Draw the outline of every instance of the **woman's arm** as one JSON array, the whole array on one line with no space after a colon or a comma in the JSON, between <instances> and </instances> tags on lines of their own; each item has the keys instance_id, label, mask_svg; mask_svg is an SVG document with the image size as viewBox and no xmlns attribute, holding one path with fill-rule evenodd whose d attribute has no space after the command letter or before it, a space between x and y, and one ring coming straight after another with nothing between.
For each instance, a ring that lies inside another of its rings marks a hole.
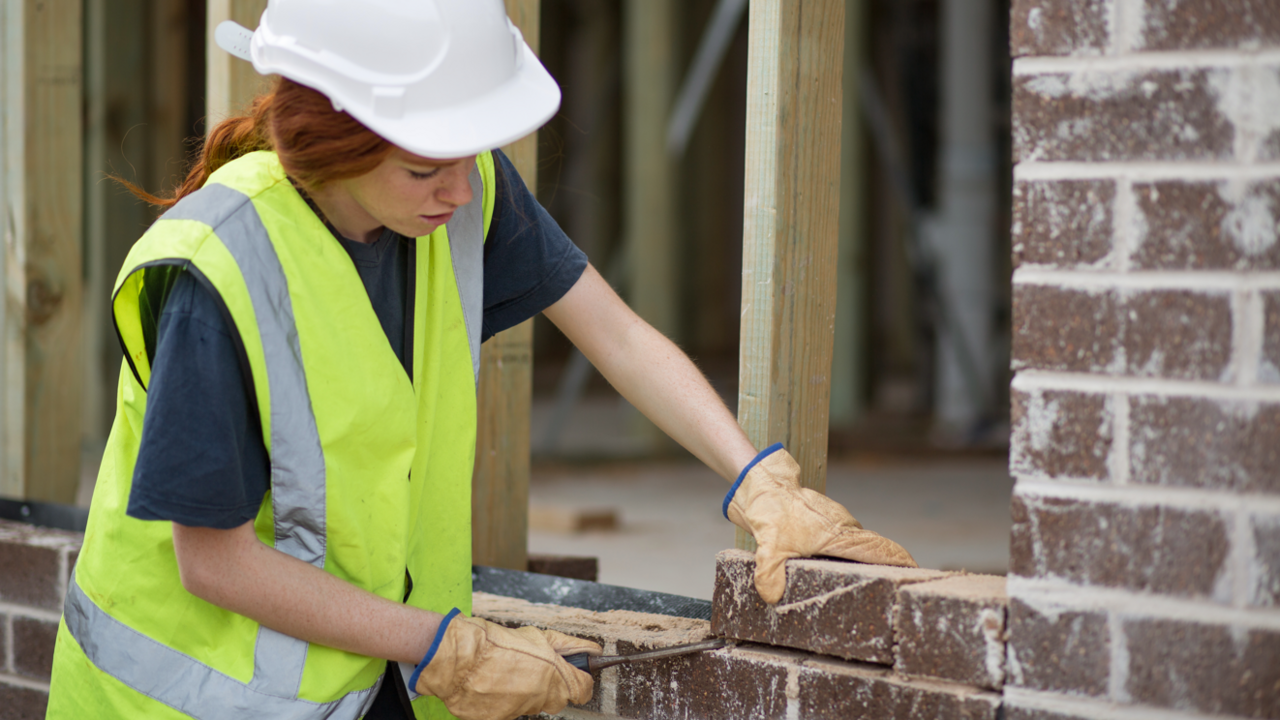
<instances>
[{"instance_id":1,"label":"woman's arm","mask_svg":"<svg viewBox=\"0 0 1280 720\"><path fill-rule=\"evenodd\" d=\"M727 480L732 481L757 452L706 378L679 348L630 309L590 264L568 293L544 312L626 399L675 440Z\"/></svg>"},{"instance_id":2,"label":"woman's arm","mask_svg":"<svg viewBox=\"0 0 1280 720\"><path fill-rule=\"evenodd\" d=\"M443 616L376 596L324 571L271 548L257 539L252 522L228 530L173 525L174 545L183 586L194 595L213 604L251 618L266 627L300 639L372 657L416 664L422 659L435 634Z\"/></svg>"}]
</instances>

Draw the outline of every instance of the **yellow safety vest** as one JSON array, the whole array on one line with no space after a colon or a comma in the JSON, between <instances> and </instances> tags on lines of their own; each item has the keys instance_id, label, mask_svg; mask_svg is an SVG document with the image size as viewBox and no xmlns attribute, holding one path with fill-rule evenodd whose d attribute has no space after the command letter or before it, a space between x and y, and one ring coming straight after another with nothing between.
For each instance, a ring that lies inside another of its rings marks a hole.
<instances>
[{"instance_id":1,"label":"yellow safety vest","mask_svg":"<svg viewBox=\"0 0 1280 720\"><path fill-rule=\"evenodd\" d=\"M169 523L136 520L125 515L142 428L160 310L176 273L191 272L222 303L242 345L271 465L271 487L254 524L261 541L380 596L401 601L411 577L410 605L439 612L471 606L470 482L474 456L482 300L483 244L494 210L494 165L490 153L480 155L470 178L475 199L432 235L417 239L413 256L412 383L388 343L351 259L292 186L274 153L259 151L230 162L162 216L134 246L116 283L112 311L127 356L119 381L117 412L98 479L84 543L70 583L55 653L49 718L357 718L364 714L378 691L386 662L285 636L187 593L180 582ZM413 697L418 718L450 718L437 699Z\"/></svg>"}]
</instances>

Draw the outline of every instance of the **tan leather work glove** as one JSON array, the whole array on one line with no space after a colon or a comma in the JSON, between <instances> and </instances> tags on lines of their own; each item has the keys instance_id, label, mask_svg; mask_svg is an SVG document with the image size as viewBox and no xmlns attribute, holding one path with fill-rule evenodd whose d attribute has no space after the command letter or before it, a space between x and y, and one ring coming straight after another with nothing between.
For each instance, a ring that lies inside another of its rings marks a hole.
<instances>
[{"instance_id":1,"label":"tan leather work glove","mask_svg":"<svg viewBox=\"0 0 1280 720\"><path fill-rule=\"evenodd\" d=\"M755 580L758 593L771 606L782 599L785 586L785 561L791 558L824 555L873 564L918 567L911 555L897 543L863 527L843 506L818 492L800 486L800 467L780 443L761 452L744 470L726 498L724 512L729 520L753 535L757 543Z\"/></svg>"},{"instance_id":2,"label":"tan leather work glove","mask_svg":"<svg viewBox=\"0 0 1280 720\"><path fill-rule=\"evenodd\" d=\"M508 720L523 715L556 714L570 702L581 704L591 700L594 678L567 663L561 656L585 652L598 656L602 650L598 644L552 631L529 627L511 629L480 619L460 616L455 609L447 616L430 649L411 677L416 693L439 697L451 713L461 720Z\"/></svg>"}]
</instances>

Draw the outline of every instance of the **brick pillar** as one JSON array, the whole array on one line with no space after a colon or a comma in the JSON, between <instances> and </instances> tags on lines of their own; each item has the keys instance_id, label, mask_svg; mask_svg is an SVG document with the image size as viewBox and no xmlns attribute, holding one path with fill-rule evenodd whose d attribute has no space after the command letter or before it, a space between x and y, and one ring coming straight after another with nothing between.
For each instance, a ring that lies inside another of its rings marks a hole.
<instances>
[{"instance_id":1,"label":"brick pillar","mask_svg":"<svg viewBox=\"0 0 1280 720\"><path fill-rule=\"evenodd\" d=\"M1012 0L1015 171L1012 471L1015 475L1006 700L1009 720L1129 716L1115 706L1143 708L1142 717L1280 717L1280 242L1280 2L1266 0Z\"/></svg>"}]
</instances>

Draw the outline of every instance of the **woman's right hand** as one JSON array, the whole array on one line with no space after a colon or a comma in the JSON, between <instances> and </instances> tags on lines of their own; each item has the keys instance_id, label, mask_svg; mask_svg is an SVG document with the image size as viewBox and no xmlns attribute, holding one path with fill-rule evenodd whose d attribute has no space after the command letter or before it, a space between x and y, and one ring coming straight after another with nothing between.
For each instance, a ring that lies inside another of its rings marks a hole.
<instances>
[{"instance_id":1,"label":"woman's right hand","mask_svg":"<svg viewBox=\"0 0 1280 720\"><path fill-rule=\"evenodd\" d=\"M599 656L601 648L598 644L552 631L529 627L511 629L480 619L453 615L437 634L435 643L416 671L415 689L419 694L436 696L442 700L449 711L461 720L506 720L524 715L559 712L570 702L581 704L590 700L593 690L592 676L568 664L561 656L585 652Z\"/></svg>"}]
</instances>

